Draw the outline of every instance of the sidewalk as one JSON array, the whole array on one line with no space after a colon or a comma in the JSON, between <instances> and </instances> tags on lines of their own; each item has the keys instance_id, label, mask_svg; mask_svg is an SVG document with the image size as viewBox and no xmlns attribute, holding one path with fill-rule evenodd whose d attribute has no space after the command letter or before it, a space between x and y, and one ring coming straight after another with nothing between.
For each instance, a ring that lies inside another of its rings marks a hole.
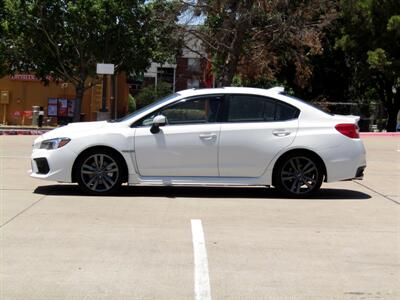
<instances>
[{"instance_id":1,"label":"sidewalk","mask_svg":"<svg viewBox=\"0 0 400 300\"><path fill-rule=\"evenodd\" d=\"M399 136L400 138L400 132L360 132L360 136L362 137L369 136Z\"/></svg>"}]
</instances>

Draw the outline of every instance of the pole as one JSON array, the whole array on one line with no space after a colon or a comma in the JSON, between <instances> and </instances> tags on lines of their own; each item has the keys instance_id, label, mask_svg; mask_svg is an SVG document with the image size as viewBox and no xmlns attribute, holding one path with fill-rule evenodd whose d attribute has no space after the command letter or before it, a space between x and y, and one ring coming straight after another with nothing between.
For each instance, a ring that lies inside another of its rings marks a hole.
<instances>
[{"instance_id":1,"label":"pole","mask_svg":"<svg viewBox=\"0 0 400 300\"><path fill-rule=\"evenodd\" d=\"M173 93L175 93L176 89L176 65L173 69Z\"/></svg>"},{"instance_id":2,"label":"pole","mask_svg":"<svg viewBox=\"0 0 400 300\"><path fill-rule=\"evenodd\" d=\"M112 110L112 118L115 119L116 119L116 94L115 90L116 88L115 83L116 77L115 75L111 75L111 99L110 103Z\"/></svg>"},{"instance_id":3,"label":"pole","mask_svg":"<svg viewBox=\"0 0 400 300\"><path fill-rule=\"evenodd\" d=\"M103 84L102 82L103 87L102 100L101 112L106 112L107 110L107 82L107 75L103 75Z\"/></svg>"},{"instance_id":4,"label":"pole","mask_svg":"<svg viewBox=\"0 0 400 300\"><path fill-rule=\"evenodd\" d=\"M7 105L5 104L3 104L3 124L6 125L6 115Z\"/></svg>"}]
</instances>

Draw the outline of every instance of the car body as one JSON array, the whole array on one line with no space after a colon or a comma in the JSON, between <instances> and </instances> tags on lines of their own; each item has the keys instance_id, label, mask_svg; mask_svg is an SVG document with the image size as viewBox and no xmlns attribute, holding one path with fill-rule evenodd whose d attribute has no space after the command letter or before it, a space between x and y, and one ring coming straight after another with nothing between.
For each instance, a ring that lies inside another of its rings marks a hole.
<instances>
[{"instance_id":1,"label":"car body","mask_svg":"<svg viewBox=\"0 0 400 300\"><path fill-rule=\"evenodd\" d=\"M322 181L329 182L362 178L366 163L364 146L358 135L357 117L351 116L330 115L298 99L284 94L283 89L278 87L269 89L228 87L224 88L184 90L167 97L114 122L107 121L74 123L50 131L37 138L33 144L31 177L62 182L77 182L88 193L102 195L114 191L123 182L134 185L276 186L288 196L301 197L310 196L318 190Z\"/></svg>"}]
</instances>

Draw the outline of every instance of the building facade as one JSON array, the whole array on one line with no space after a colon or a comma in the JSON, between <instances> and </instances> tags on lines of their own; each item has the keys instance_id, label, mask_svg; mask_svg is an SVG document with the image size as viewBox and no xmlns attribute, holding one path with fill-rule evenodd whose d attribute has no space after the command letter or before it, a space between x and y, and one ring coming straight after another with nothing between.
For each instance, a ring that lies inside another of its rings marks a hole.
<instances>
[{"instance_id":1,"label":"building facade","mask_svg":"<svg viewBox=\"0 0 400 300\"><path fill-rule=\"evenodd\" d=\"M56 125L68 123L72 120L75 103L75 89L73 85L69 83L59 83L51 81L46 86L33 75L27 74L20 74L13 76L6 76L0 79L0 91L1 95L0 114L0 123L6 125L32 125L32 111L34 106L43 108L45 115L43 125ZM86 88L82 102L82 110L81 121L93 121L97 119L97 112L100 110L103 93L101 81L92 80L86 84ZM106 106L112 118L127 114L128 100L128 86L126 83L126 75L120 74L115 77L115 96L114 98L108 90Z\"/></svg>"}]
</instances>

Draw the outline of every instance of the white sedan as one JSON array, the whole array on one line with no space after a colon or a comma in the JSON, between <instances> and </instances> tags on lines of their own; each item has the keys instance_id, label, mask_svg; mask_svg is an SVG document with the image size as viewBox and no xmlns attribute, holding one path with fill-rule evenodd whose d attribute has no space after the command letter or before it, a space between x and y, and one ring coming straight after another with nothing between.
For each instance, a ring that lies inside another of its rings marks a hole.
<instances>
[{"instance_id":1,"label":"white sedan","mask_svg":"<svg viewBox=\"0 0 400 300\"><path fill-rule=\"evenodd\" d=\"M97 195L112 194L125 182L131 185L253 186L274 186L288 197L307 197L318 191L323 181L329 182L362 178L366 163L364 146L359 137L357 122L359 117L328 114L300 100L284 94L282 88L263 89L226 87L213 89L190 89L173 94L114 122L93 122L75 123L55 129L37 138L33 145L31 177L62 182L77 182L84 192Z\"/></svg>"}]
</instances>

